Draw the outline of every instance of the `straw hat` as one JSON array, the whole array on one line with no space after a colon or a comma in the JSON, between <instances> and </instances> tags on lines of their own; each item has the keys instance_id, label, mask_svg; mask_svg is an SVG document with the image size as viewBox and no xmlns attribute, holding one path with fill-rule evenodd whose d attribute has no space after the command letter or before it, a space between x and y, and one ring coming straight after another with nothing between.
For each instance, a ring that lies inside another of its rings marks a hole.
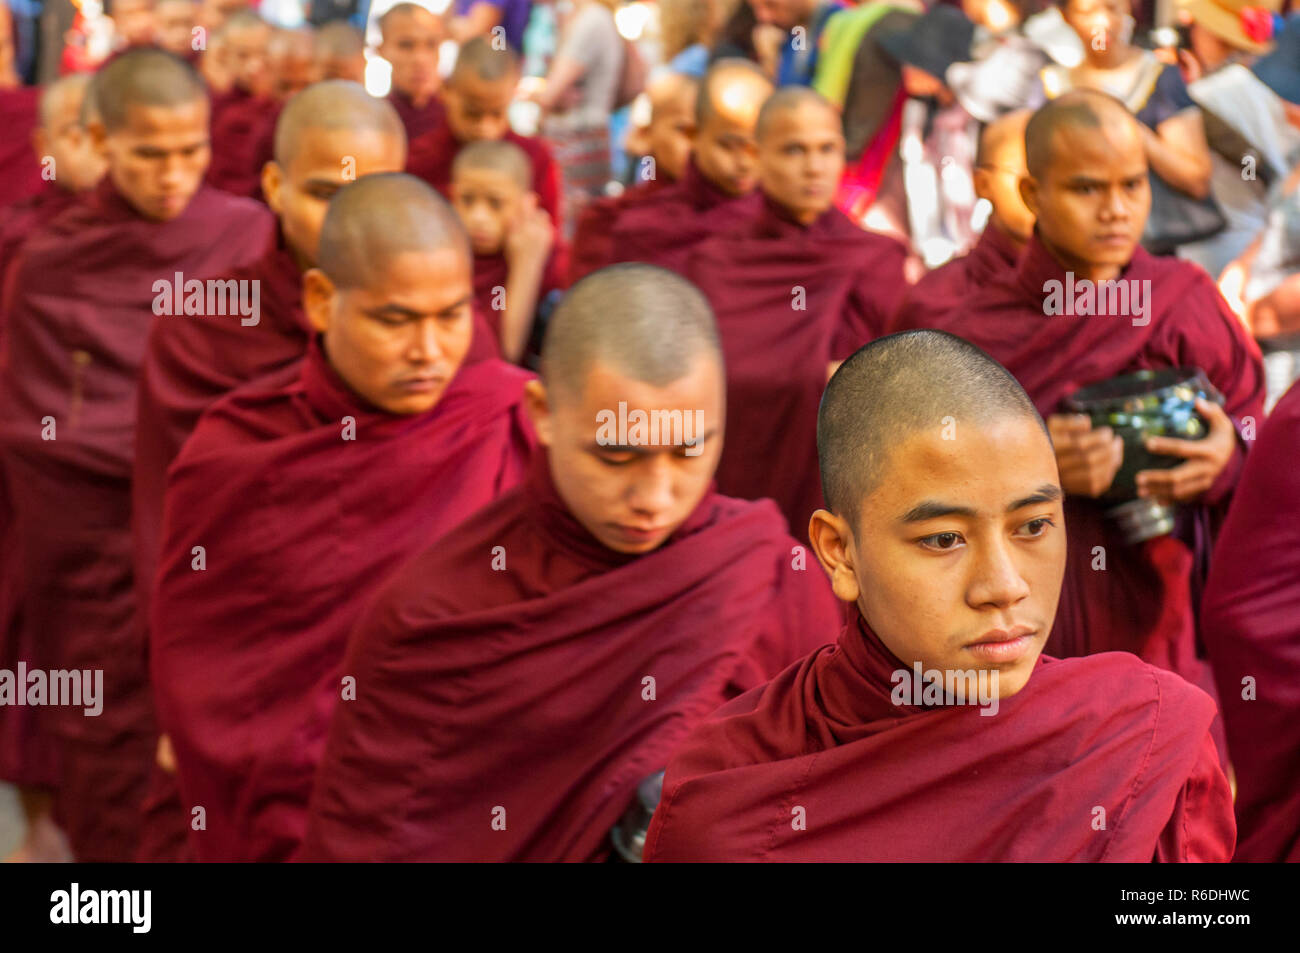
<instances>
[{"instance_id":1,"label":"straw hat","mask_svg":"<svg viewBox=\"0 0 1300 953\"><path fill-rule=\"evenodd\" d=\"M1273 46L1273 15L1280 12L1283 0L1183 0L1181 6L1197 24L1236 49L1259 55L1267 53Z\"/></svg>"}]
</instances>

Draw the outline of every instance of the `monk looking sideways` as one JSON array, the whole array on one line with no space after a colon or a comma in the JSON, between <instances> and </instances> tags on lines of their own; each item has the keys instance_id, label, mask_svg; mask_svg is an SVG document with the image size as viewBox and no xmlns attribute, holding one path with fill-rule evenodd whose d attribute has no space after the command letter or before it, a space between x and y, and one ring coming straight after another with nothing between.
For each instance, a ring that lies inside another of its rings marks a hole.
<instances>
[{"instance_id":1,"label":"monk looking sideways","mask_svg":"<svg viewBox=\"0 0 1300 953\"><path fill-rule=\"evenodd\" d=\"M528 406L542 446L524 485L494 502L410 562L375 600L353 636L344 670L357 677L357 700L340 704L314 794L304 860L599 860L610 852L609 830L630 804L639 781L660 771L689 728L724 701L767 678L826 637L838 621L837 607L770 501L744 502L713 494L710 484L723 441L724 383L719 343L707 303L691 285L660 268L629 264L597 271L573 287L552 317L543 348L540 381L528 384ZM635 426L635 415L675 415L684 420L679 432Z\"/></svg>"},{"instance_id":2,"label":"monk looking sideways","mask_svg":"<svg viewBox=\"0 0 1300 953\"><path fill-rule=\"evenodd\" d=\"M818 420L818 448L827 506L811 518L811 543L840 600L856 605L857 616L831 644L719 710L688 738L668 766L662 799L647 834L645 857L661 861L1227 861L1235 844L1231 797L1209 730L1216 706L1203 691L1124 652L1061 661L1041 654L1053 622L1066 562L1066 528L1056 461L1046 428L1021 386L987 355L953 335L924 331L888 336L865 347L842 365L826 389Z\"/></svg>"},{"instance_id":3,"label":"monk looking sideways","mask_svg":"<svg viewBox=\"0 0 1300 953\"><path fill-rule=\"evenodd\" d=\"M161 728L171 740L186 814L202 805L205 825L191 825L190 841L199 860L283 860L292 855L303 835L308 795L332 710L356 695L341 669L348 632L368 598L403 561L518 482L533 438L523 411L524 372L494 360L462 367L473 337L471 258L467 238L452 209L423 182L402 173L380 173L351 182L332 199L321 230L316 267L304 275L303 307L318 336L304 361L242 387L208 409L168 473L162 547L151 619L151 660Z\"/></svg>"}]
</instances>

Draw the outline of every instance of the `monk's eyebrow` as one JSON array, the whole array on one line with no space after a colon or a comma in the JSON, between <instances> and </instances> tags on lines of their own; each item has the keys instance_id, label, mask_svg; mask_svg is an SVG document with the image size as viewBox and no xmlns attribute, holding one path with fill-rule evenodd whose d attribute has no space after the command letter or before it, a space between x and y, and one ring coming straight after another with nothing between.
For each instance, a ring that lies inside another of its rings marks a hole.
<instances>
[{"instance_id":1,"label":"monk's eyebrow","mask_svg":"<svg viewBox=\"0 0 1300 953\"><path fill-rule=\"evenodd\" d=\"M1088 185L1101 186L1106 184L1107 180L1092 177L1084 175L1071 176L1067 181L1068 186L1079 186Z\"/></svg>"},{"instance_id":2,"label":"monk's eyebrow","mask_svg":"<svg viewBox=\"0 0 1300 953\"><path fill-rule=\"evenodd\" d=\"M424 317L425 313L395 304L386 304L380 307L364 312L370 316L395 315L410 319L418 319ZM461 309L471 302L470 295L447 307L431 313L437 316L449 315Z\"/></svg>"},{"instance_id":3,"label":"monk's eyebrow","mask_svg":"<svg viewBox=\"0 0 1300 953\"><path fill-rule=\"evenodd\" d=\"M1011 513L1025 507L1060 501L1062 497L1062 492L1059 486L1052 484L1043 484L1031 494L1013 502L1007 507L1007 512Z\"/></svg>"},{"instance_id":4,"label":"monk's eyebrow","mask_svg":"<svg viewBox=\"0 0 1300 953\"><path fill-rule=\"evenodd\" d=\"M904 514L900 521L904 523L917 523L949 516L959 516L973 518L977 515L975 510L968 507L945 503L938 501L927 500L915 506Z\"/></svg>"}]
</instances>

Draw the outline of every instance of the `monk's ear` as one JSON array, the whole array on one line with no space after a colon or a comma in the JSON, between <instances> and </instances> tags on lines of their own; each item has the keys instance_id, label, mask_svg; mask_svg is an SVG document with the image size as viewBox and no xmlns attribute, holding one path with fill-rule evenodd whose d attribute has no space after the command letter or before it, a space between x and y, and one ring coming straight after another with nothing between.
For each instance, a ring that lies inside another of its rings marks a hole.
<instances>
[{"instance_id":1,"label":"monk's ear","mask_svg":"<svg viewBox=\"0 0 1300 953\"><path fill-rule=\"evenodd\" d=\"M106 128L101 120L92 120L86 127L90 137L91 145L97 153L107 160L108 156L107 141L107 132Z\"/></svg>"},{"instance_id":2,"label":"monk's ear","mask_svg":"<svg viewBox=\"0 0 1300 953\"><path fill-rule=\"evenodd\" d=\"M283 171L277 162L273 160L265 163L261 175L261 184L266 203L273 213L278 216L282 213L281 198L281 193L284 177Z\"/></svg>"},{"instance_id":3,"label":"monk's ear","mask_svg":"<svg viewBox=\"0 0 1300 953\"><path fill-rule=\"evenodd\" d=\"M840 601L855 602L860 594L854 564L854 554L851 528L846 520L824 509L817 509L811 517L809 527L810 542L819 561L829 576L834 594Z\"/></svg>"},{"instance_id":4,"label":"monk's ear","mask_svg":"<svg viewBox=\"0 0 1300 953\"><path fill-rule=\"evenodd\" d=\"M312 327L317 331L323 333L327 331L331 323L337 291L333 283L325 273L316 267L307 271L303 277L303 308Z\"/></svg>"},{"instance_id":5,"label":"monk's ear","mask_svg":"<svg viewBox=\"0 0 1300 953\"><path fill-rule=\"evenodd\" d=\"M553 421L548 392L540 380L535 379L526 383L524 391L525 408L541 445L549 448L553 441Z\"/></svg>"},{"instance_id":6,"label":"monk's ear","mask_svg":"<svg viewBox=\"0 0 1300 953\"><path fill-rule=\"evenodd\" d=\"M1031 176L1024 176L1019 179L1018 186L1021 198L1025 205L1033 214L1036 220L1039 216L1038 182Z\"/></svg>"}]
</instances>

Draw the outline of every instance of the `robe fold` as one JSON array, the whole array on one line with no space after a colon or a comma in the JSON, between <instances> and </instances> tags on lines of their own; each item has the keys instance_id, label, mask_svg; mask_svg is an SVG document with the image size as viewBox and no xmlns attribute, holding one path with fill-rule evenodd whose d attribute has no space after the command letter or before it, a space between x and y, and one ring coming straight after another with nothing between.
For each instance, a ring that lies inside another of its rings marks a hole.
<instances>
[{"instance_id":1,"label":"robe fold","mask_svg":"<svg viewBox=\"0 0 1300 953\"><path fill-rule=\"evenodd\" d=\"M696 246L684 271L709 299L718 323L727 371L727 418L725 446L716 476L720 492L745 499L773 498L786 516L792 533L803 541L812 512L823 505L816 447L817 413L830 362L843 359L881 334L906 286L902 270L907 251L898 241L860 229L834 207L806 227L793 221L770 200L763 196L757 216Z\"/></svg>"},{"instance_id":2,"label":"robe fold","mask_svg":"<svg viewBox=\"0 0 1300 953\"><path fill-rule=\"evenodd\" d=\"M926 325L959 335L985 350L1018 379L1043 416L1064 411L1063 400L1084 386L1138 370L1196 366L1225 397L1225 407L1240 431L1243 420L1263 421L1264 380L1259 349L1231 313L1211 279L1199 266L1169 258L1155 258L1139 248L1121 276L1133 289L1149 288L1145 315L1103 313L1097 316L1046 313L1048 297L1068 280L1064 270L1034 236L1015 270ZM1133 652L1152 664L1175 671L1213 695L1214 683L1197 644L1192 580L1197 556L1209 550L1208 524L1222 516L1241 470L1245 445L1242 441L1213 486L1196 503L1181 507L1179 532L1134 545L1127 544L1115 523L1104 515L1112 502L1068 496L1065 508L1069 547L1061 600L1048 650L1058 657L1117 650Z\"/></svg>"},{"instance_id":3,"label":"robe fold","mask_svg":"<svg viewBox=\"0 0 1300 953\"><path fill-rule=\"evenodd\" d=\"M691 254L697 245L713 236L740 226L761 213L763 199L756 193L734 198L719 189L700 172L692 156L680 181L630 202L618 215L611 228L609 244L614 256L606 264L621 262L647 262L684 274Z\"/></svg>"},{"instance_id":4,"label":"robe fold","mask_svg":"<svg viewBox=\"0 0 1300 953\"><path fill-rule=\"evenodd\" d=\"M463 145L456 139L447 123L443 122L410 142L407 165L408 172L424 180L450 201L453 162ZM545 209L557 227L561 224L561 173L549 146L540 138L522 136L508 130L502 139L519 147L528 157L533 173L532 190L537 194L539 207Z\"/></svg>"},{"instance_id":5,"label":"robe fold","mask_svg":"<svg viewBox=\"0 0 1300 953\"><path fill-rule=\"evenodd\" d=\"M573 283L614 261L613 228L618 218L625 209L638 204L646 198L654 196L671 184L670 180L657 178L629 188L618 196L595 198L583 209L576 223L574 237L569 252L568 281Z\"/></svg>"},{"instance_id":6,"label":"robe fold","mask_svg":"<svg viewBox=\"0 0 1300 953\"><path fill-rule=\"evenodd\" d=\"M194 277L253 260L267 241L272 219L263 206L204 187L177 218L161 223L141 218L105 178L92 194L31 235L23 244L11 271L4 358L0 373L0 457L14 511L5 550L24 566L20 585L9 585L0 616L8 625L0 639L0 656L25 660L29 668L102 670L102 714L89 717L78 707L0 708L0 734L12 758L0 767L0 776L20 781L40 749L56 743L60 762L57 807L78 860L130 860L139 834L139 809L156 742L140 626L136 615L130 521L136 382L157 297L155 282L172 283L177 272ZM35 722L15 727L14 711Z\"/></svg>"},{"instance_id":7,"label":"robe fold","mask_svg":"<svg viewBox=\"0 0 1300 953\"><path fill-rule=\"evenodd\" d=\"M41 165L34 153L31 137L39 124L39 100L42 89L32 86L20 86L12 89L0 89L0 128L4 133L0 138L0 210L12 203L35 194L46 184L42 178Z\"/></svg>"},{"instance_id":8,"label":"robe fold","mask_svg":"<svg viewBox=\"0 0 1300 953\"><path fill-rule=\"evenodd\" d=\"M446 109L440 97L435 94L424 107L417 107L409 97L393 88L385 99L394 107L405 128L408 143L413 141L418 137L445 123Z\"/></svg>"},{"instance_id":9,"label":"robe fold","mask_svg":"<svg viewBox=\"0 0 1300 953\"><path fill-rule=\"evenodd\" d=\"M185 813L198 804L206 809L206 830L190 832L198 861L283 861L302 839L311 784L334 706L350 692L344 677L358 674L343 664L347 635L367 600L404 561L522 478L533 439L521 400L528 373L495 360L461 369L433 410L410 417L377 412L346 387L314 343L304 361L241 388L210 407L169 471L162 546L150 622L150 658L161 729L172 739Z\"/></svg>"},{"instance_id":10,"label":"robe fold","mask_svg":"<svg viewBox=\"0 0 1300 953\"><path fill-rule=\"evenodd\" d=\"M0 288L3 289L5 276L23 241L39 226L51 220L76 202L83 194L62 189L52 183L46 183L36 193L4 207L0 207ZM4 295L0 290L0 302ZM4 331L0 326L0 338Z\"/></svg>"},{"instance_id":11,"label":"robe fold","mask_svg":"<svg viewBox=\"0 0 1300 953\"><path fill-rule=\"evenodd\" d=\"M1042 656L1026 686L988 715L976 704L909 705L895 672L908 670L859 618L828 645L721 709L691 734L668 766L662 798L647 833L645 860L664 862L1074 862L1227 861L1235 836L1230 791L1209 732L1216 706L1206 694L1175 676L1119 652L1066 661Z\"/></svg>"},{"instance_id":12,"label":"robe fold","mask_svg":"<svg viewBox=\"0 0 1300 953\"><path fill-rule=\"evenodd\" d=\"M1009 236L990 221L973 248L966 254L953 259L925 274L907 291L896 315L891 320L889 330L927 327L931 318L941 316L966 301L976 292L1000 278L1004 278L1015 268L1021 249Z\"/></svg>"},{"instance_id":13,"label":"robe fold","mask_svg":"<svg viewBox=\"0 0 1300 953\"><path fill-rule=\"evenodd\" d=\"M411 562L377 596L351 640L346 670L357 673L358 699L338 709L313 796L302 860L597 861L609 853L609 831L629 806L639 782L662 769L687 730L727 699L762 681L819 642L814 633L832 632L840 612L818 567L795 568L792 541L772 504L737 501L710 493L661 548L641 556L621 555L601 545L569 514L550 480L545 455L538 454L525 485L495 502Z\"/></svg>"},{"instance_id":14,"label":"robe fold","mask_svg":"<svg viewBox=\"0 0 1300 953\"><path fill-rule=\"evenodd\" d=\"M210 185L235 195L252 198L260 198L262 167L274 157L274 131L282 105L278 101L237 91L223 104L219 114L214 113L210 126L211 132L212 156L205 179Z\"/></svg>"},{"instance_id":15,"label":"robe fold","mask_svg":"<svg viewBox=\"0 0 1300 953\"><path fill-rule=\"evenodd\" d=\"M1202 607L1202 631L1219 690L1230 752L1238 784L1236 806L1239 830L1236 860L1266 862L1300 861L1300 385L1293 385L1273 409L1251 452L1215 549Z\"/></svg>"}]
</instances>

